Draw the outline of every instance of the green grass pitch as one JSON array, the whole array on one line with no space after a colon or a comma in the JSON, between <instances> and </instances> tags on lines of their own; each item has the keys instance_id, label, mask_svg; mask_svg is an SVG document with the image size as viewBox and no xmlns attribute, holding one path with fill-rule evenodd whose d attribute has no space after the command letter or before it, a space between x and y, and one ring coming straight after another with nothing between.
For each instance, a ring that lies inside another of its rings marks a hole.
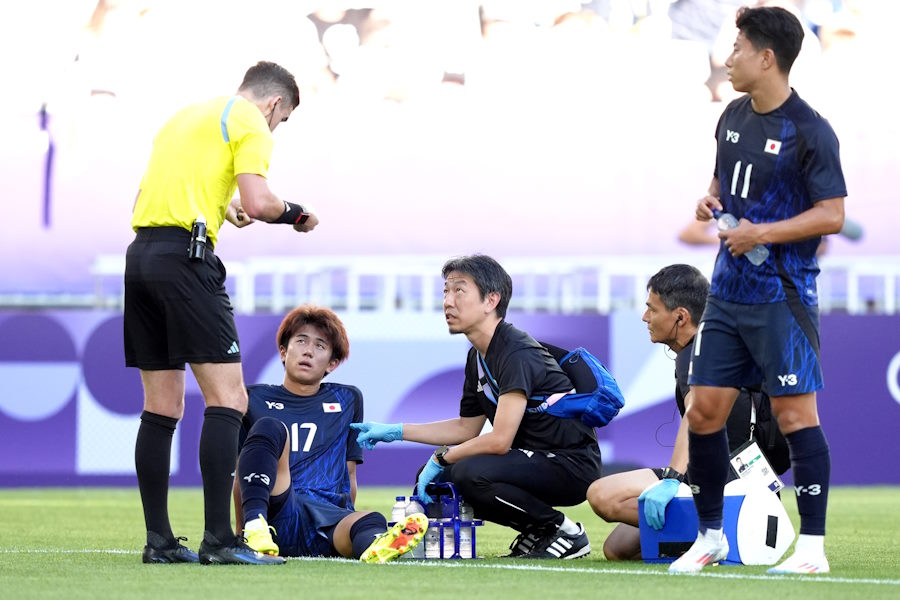
<instances>
[{"instance_id":1,"label":"green grass pitch","mask_svg":"<svg viewBox=\"0 0 900 600\"><path fill-rule=\"evenodd\" d=\"M363 598L377 600L451 598L529 599L570 598L615 598L667 600L681 598L832 598L900 598L900 487L838 487L830 490L827 549L832 571L826 576L778 577L765 575L765 567L709 567L699 576L668 576L663 565L611 563L602 558L601 543L612 527L594 516L586 504L565 510L568 515L585 523L594 550L587 558L571 561L535 561L500 559L515 532L489 523L477 530L479 560L449 561L404 561L382 565L367 565L348 560L290 559L285 566L264 567L179 565L143 565L139 559L143 540L143 522L137 489L0 489L0 598L17 598L145 598L154 600L239 598L259 599ZM188 544L196 549L202 529L202 501L199 489L172 489L170 496L170 513L176 534L189 536ZM365 487L359 490L357 508L389 513L394 496L407 490ZM793 494L785 494L785 503L796 529L798 522Z\"/></svg>"}]
</instances>

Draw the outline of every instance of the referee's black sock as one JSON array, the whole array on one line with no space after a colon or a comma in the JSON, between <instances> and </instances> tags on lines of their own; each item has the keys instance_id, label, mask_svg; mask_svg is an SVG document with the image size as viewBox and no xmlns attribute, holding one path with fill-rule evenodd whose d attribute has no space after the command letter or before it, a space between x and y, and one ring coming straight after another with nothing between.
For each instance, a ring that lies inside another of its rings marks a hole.
<instances>
[{"instance_id":1,"label":"referee's black sock","mask_svg":"<svg viewBox=\"0 0 900 600\"><path fill-rule=\"evenodd\" d=\"M697 434L689 431L689 453L688 474L698 515L700 533L704 533L707 529L721 529L723 520L724 491L727 475L729 457L728 440L725 427L711 434Z\"/></svg>"},{"instance_id":2,"label":"referee's black sock","mask_svg":"<svg viewBox=\"0 0 900 600\"><path fill-rule=\"evenodd\" d=\"M178 420L143 410L135 445L135 466L142 503L149 544L158 548L175 544L167 509L167 497L169 485L169 473L172 441Z\"/></svg>"},{"instance_id":3,"label":"referee's black sock","mask_svg":"<svg viewBox=\"0 0 900 600\"><path fill-rule=\"evenodd\" d=\"M238 455L239 433L243 414L236 410L224 407L206 407L199 444L199 461L203 485L204 497L205 530L211 534L222 544L229 545L236 539L231 524L231 494L233 483L233 476Z\"/></svg>"},{"instance_id":4,"label":"referee's black sock","mask_svg":"<svg viewBox=\"0 0 900 600\"><path fill-rule=\"evenodd\" d=\"M817 535L825 535L825 526L831 462L828 443L820 426L815 426L793 432L785 436L790 450L791 467L799 514L801 519L800 534Z\"/></svg>"}]
</instances>

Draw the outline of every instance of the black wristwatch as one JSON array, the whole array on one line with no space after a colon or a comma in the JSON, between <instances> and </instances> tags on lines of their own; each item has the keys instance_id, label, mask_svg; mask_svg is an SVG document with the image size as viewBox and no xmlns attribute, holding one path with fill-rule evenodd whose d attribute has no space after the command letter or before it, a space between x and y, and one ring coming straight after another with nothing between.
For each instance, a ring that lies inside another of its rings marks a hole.
<instances>
[{"instance_id":1,"label":"black wristwatch","mask_svg":"<svg viewBox=\"0 0 900 600\"><path fill-rule=\"evenodd\" d=\"M443 467L446 467L450 465L445 459L444 457L449 450L449 446L445 445L439 448L435 451L434 456L438 464Z\"/></svg>"},{"instance_id":2,"label":"black wristwatch","mask_svg":"<svg viewBox=\"0 0 900 600\"><path fill-rule=\"evenodd\" d=\"M662 471L662 475L661 479L674 479L683 484L685 475L670 467L672 466L668 466Z\"/></svg>"}]
</instances>

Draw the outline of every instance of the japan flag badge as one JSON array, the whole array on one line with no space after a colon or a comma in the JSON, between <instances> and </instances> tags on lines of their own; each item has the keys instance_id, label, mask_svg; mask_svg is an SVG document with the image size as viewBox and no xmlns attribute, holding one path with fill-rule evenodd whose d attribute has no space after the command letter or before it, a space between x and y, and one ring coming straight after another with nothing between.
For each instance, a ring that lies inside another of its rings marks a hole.
<instances>
[{"instance_id":1,"label":"japan flag badge","mask_svg":"<svg viewBox=\"0 0 900 600\"><path fill-rule=\"evenodd\" d=\"M331 413L342 412L341 405L337 403L323 403L323 412L327 413Z\"/></svg>"},{"instance_id":2,"label":"japan flag badge","mask_svg":"<svg viewBox=\"0 0 900 600\"><path fill-rule=\"evenodd\" d=\"M767 139L764 149L766 153L777 155L779 154L782 142L777 140Z\"/></svg>"}]
</instances>

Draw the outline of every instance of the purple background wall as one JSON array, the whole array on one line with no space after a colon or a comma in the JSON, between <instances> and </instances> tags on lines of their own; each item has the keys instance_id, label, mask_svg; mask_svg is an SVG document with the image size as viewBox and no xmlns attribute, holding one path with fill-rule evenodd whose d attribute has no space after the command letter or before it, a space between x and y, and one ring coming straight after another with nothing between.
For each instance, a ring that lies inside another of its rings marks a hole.
<instances>
[{"instance_id":1,"label":"purple background wall","mask_svg":"<svg viewBox=\"0 0 900 600\"><path fill-rule=\"evenodd\" d=\"M0 312L0 486L134 484L132 452L142 397L138 371L123 368L120 314L107 312L54 311L48 312ZM827 315L822 318L823 358L827 387L820 395L820 415L832 448L833 482L839 484L900 483L900 470L890 458L898 451L897 432L900 428L900 317ZM677 425L674 412L672 364L657 345L650 344L636 315L582 316L511 314L509 320L541 339L562 346L586 346L609 365L625 392L628 405L611 425L598 432L606 464L655 466L667 462ZM419 421L455 417L467 344L463 337L449 336L436 314L390 320L377 315L344 316L353 343L351 358L333 377L360 387L366 396L366 414L368 419ZM275 316L238 317L246 381L280 381L280 371L273 340L280 319ZM368 453L358 475L362 484L411 484L417 466L428 456L429 448L407 443L385 446ZM189 375L185 416L176 436L172 468L174 485L198 485L197 447L202 416L202 401L195 382Z\"/></svg>"}]
</instances>

